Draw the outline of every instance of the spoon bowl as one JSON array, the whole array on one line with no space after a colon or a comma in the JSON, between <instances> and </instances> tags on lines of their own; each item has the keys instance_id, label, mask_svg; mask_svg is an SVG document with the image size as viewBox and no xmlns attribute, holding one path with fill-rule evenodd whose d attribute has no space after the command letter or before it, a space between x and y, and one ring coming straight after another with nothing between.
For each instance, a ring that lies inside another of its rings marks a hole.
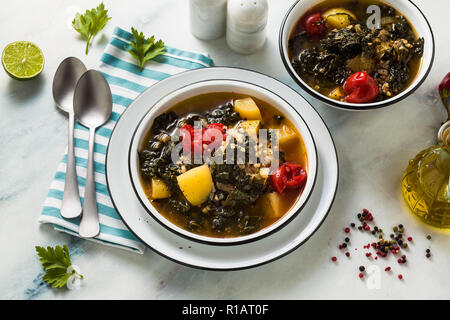
<instances>
[{"instance_id":1,"label":"spoon bowl","mask_svg":"<svg viewBox=\"0 0 450 320\"><path fill-rule=\"evenodd\" d=\"M73 98L76 85L78 81L87 69L83 63L78 59L74 57L68 57L61 62L54 76L52 90L55 103L61 109L69 114L68 147L67 153L66 176L63 197L60 210L62 217L70 219L78 217L81 213L81 205L78 185L74 151L74 141L73 143L75 118L73 109Z\"/></svg>"},{"instance_id":2,"label":"spoon bowl","mask_svg":"<svg viewBox=\"0 0 450 320\"><path fill-rule=\"evenodd\" d=\"M94 155L95 133L96 128L100 126L109 120L112 110L112 97L109 85L101 73L94 70L87 70L81 77L76 86L73 101L75 114L80 123L89 128L89 137L88 162L85 191L81 222L79 228L79 235L84 238L91 238L96 236L100 231L99 217L98 214L94 175Z\"/></svg>"},{"instance_id":3,"label":"spoon bowl","mask_svg":"<svg viewBox=\"0 0 450 320\"><path fill-rule=\"evenodd\" d=\"M81 76L85 73L87 69L83 63L78 58L72 57L68 57L62 61L57 70L54 76L52 89L54 100L59 108L66 112L73 112L73 98L76 85Z\"/></svg>"},{"instance_id":4,"label":"spoon bowl","mask_svg":"<svg viewBox=\"0 0 450 320\"><path fill-rule=\"evenodd\" d=\"M83 74L76 87L73 100L75 115L80 123L89 128L95 128L105 123L109 118L112 111L112 97L109 85L101 73L95 70L89 70Z\"/></svg>"}]
</instances>

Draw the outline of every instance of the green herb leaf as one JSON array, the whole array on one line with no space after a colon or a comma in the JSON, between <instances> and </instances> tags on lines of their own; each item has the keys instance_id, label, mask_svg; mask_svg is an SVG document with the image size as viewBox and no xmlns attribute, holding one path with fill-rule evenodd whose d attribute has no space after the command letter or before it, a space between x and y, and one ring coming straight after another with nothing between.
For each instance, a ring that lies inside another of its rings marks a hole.
<instances>
[{"instance_id":1,"label":"green herb leaf","mask_svg":"<svg viewBox=\"0 0 450 320\"><path fill-rule=\"evenodd\" d=\"M100 31L104 28L106 24L112 17L108 17L108 10L105 10L103 2L96 7L90 10L86 10L84 14L77 13L72 23L73 28L78 32L85 37L87 41L86 48L86 54L88 54L88 50L91 39Z\"/></svg>"},{"instance_id":2,"label":"green herb leaf","mask_svg":"<svg viewBox=\"0 0 450 320\"><path fill-rule=\"evenodd\" d=\"M132 27L131 30L134 37L130 44L131 49L126 49L133 57L139 61L140 70L141 72L146 62L156 57L165 53L166 46L162 40L155 42L155 38L153 35L147 39L143 33L138 31Z\"/></svg>"},{"instance_id":3,"label":"green herb leaf","mask_svg":"<svg viewBox=\"0 0 450 320\"><path fill-rule=\"evenodd\" d=\"M71 274L67 272L68 268L72 265L70 258L68 249L67 245L63 245L63 247L57 246L54 248L50 247L50 246L46 248L38 246L35 247L43 267L46 271L45 275L43 276L43 280L48 284L55 288L60 288L64 286L67 282L69 278L72 274L77 274L80 278L84 277L73 270Z\"/></svg>"}]
</instances>

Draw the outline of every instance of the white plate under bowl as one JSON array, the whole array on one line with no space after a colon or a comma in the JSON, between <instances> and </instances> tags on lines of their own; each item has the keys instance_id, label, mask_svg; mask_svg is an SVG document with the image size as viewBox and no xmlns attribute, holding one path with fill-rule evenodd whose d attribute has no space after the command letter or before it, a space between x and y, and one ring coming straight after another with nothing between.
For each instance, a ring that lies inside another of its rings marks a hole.
<instances>
[{"instance_id":1,"label":"white plate under bowl","mask_svg":"<svg viewBox=\"0 0 450 320\"><path fill-rule=\"evenodd\" d=\"M217 270L232 270L248 268L267 263L290 253L310 238L327 216L335 197L338 180L338 166L336 150L328 129L318 114L307 101L291 88L272 78L256 72L235 68L213 67L184 72L170 77L157 83L138 96L122 115L115 127L111 136L106 157L106 174L108 189L114 205L121 218L133 234L154 251L181 264L199 268ZM168 94L189 84L205 80L234 80L246 82L266 88L283 98L286 102L295 107L307 124L316 143L317 155L317 175L314 189L309 200L299 214L287 225L277 232L257 241L233 246L216 246L189 240L170 231L154 219L141 204L134 190L128 171L128 150L135 128L151 107Z\"/></svg>"},{"instance_id":2,"label":"white plate under bowl","mask_svg":"<svg viewBox=\"0 0 450 320\"><path fill-rule=\"evenodd\" d=\"M246 82L233 80L206 80L196 82L174 91L167 95L156 103L139 123L133 136L129 154L129 168L134 188L142 204L147 208L148 212L162 224L171 230L190 239L206 243L220 245L235 245L258 240L274 232L278 232L281 228L287 225L302 209L308 200L313 189L317 172L317 154L314 140L308 127L297 110L278 95L263 87ZM139 174L139 159L138 152L156 117L172 108L177 104L192 97L215 92L225 92L248 95L266 102L273 107L293 124L301 135L305 145L308 161L307 172L308 176L306 184L301 195L292 208L281 218L269 226L251 234L235 237L211 237L195 234L179 227L167 219L156 209L148 198L142 186Z\"/></svg>"}]
</instances>

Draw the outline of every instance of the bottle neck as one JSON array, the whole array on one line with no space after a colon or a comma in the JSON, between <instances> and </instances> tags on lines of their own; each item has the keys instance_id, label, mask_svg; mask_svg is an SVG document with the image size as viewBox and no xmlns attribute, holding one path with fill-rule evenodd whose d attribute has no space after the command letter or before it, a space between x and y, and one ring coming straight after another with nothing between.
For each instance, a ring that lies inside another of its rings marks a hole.
<instances>
[{"instance_id":1,"label":"bottle neck","mask_svg":"<svg viewBox=\"0 0 450 320\"><path fill-rule=\"evenodd\" d=\"M442 149L443 149L448 152L450 152L450 121L447 121L447 122L443 124L439 130L438 135L438 142Z\"/></svg>"}]
</instances>

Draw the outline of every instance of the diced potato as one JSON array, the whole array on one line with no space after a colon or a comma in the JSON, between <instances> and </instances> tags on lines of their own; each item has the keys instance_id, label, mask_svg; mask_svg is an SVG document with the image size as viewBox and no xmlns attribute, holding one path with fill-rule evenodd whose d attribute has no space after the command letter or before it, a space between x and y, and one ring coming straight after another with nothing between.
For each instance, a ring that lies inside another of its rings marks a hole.
<instances>
[{"instance_id":1,"label":"diced potato","mask_svg":"<svg viewBox=\"0 0 450 320\"><path fill-rule=\"evenodd\" d=\"M152 178L151 193L152 200L153 199L161 199L168 198L171 194L170 190L169 189L165 183L161 180L160 179Z\"/></svg>"},{"instance_id":2,"label":"diced potato","mask_svg":"<svg viewBox=\"0 0 450 320\"><path fill-rule=\"evenodd\" d=\"M342 87L337 87L331 91L328 95L331 98L339 101L346 96L344 91Z\"/></svg>"},{"instance_id":3,"label":"diced potato","mask_svg":"<svg viewBox=\"0 0 450 320\"><path fill-rule=\"evenodd\" d=\"M252 98L248 97L249 98L239 99L234 101L234 110L239 113L240 116L245 119L250 120L258 120L262 121L262 117L259 109L255 102Z\"/></svg>"},{"instance_id":4,"label":"diced potato","mask_svg":"<svg viewBox=\"0 0 450 320\"><path fill-rule=\"evenodd\" d=\"M186 198L192 205L197 206L201 205L206 200L213 189L213 182L211 173L209 168L206 164L201 166L191 169L182 174L177 177L178 184L182 192Z\"/></svg>"},{"instance_id":5,"label":"diced potato","mask_svg":"<svg viewBox=\"0 0 450 320\"><path fill-rule=\"evenodd\" d=\"M258 200L259 204L266 216L266 217L275 219L280 217L283 215L282 196L277 193L273 192L274 193L268 193L263 196Z\"/></svg>"},{"instance_id":6,"label":"diced potato","mask_svg":"<svg viewBox=\"0 0 450 320\"><path fill-rule=\"evenodd\" d=\"M363 54L362 54L346 61L346 67L354 72L365 71L370 74L375 69L376 65L375 59L374 59Z\"/></svg>"},{"instance_id":7,"label":"diced potato","mask_svg":"<svg viewBox=\"0 0 450 320\"><path fill-rule=\"evenodd\" d=\"M257 137L260 126L260 120L246 120L248 121L244 121L239 124L239 128L243 128L251 138L253 136L256 137Z\"/></svg>"},{"instance_id":8,"label":"diced potato","mask_svg":"<svg viewBox=\"0 0 450 320\"><path fill-rule=\"evenodd\" d=\"M355 20L356 20L356 16L350 11L343 8L335 8L328 10L322 14L323 18L325 18L326 22L334 28L340 29L346 27L351 24L351 20L350 20L349 16Z\"/></svg>"},{"instance_id":9,"label":"diced potato","mask_svg":"<svg viewBox=\"0 0 450 320\"><path fill-rule=\"evenodd\" d=\"M284 149L290 145L290 144L298 139L296 132L293 129L286 125L282 125L282 127L278 129L278 133L279 145L281 149Z\"/></svg>"}]
</instances>

